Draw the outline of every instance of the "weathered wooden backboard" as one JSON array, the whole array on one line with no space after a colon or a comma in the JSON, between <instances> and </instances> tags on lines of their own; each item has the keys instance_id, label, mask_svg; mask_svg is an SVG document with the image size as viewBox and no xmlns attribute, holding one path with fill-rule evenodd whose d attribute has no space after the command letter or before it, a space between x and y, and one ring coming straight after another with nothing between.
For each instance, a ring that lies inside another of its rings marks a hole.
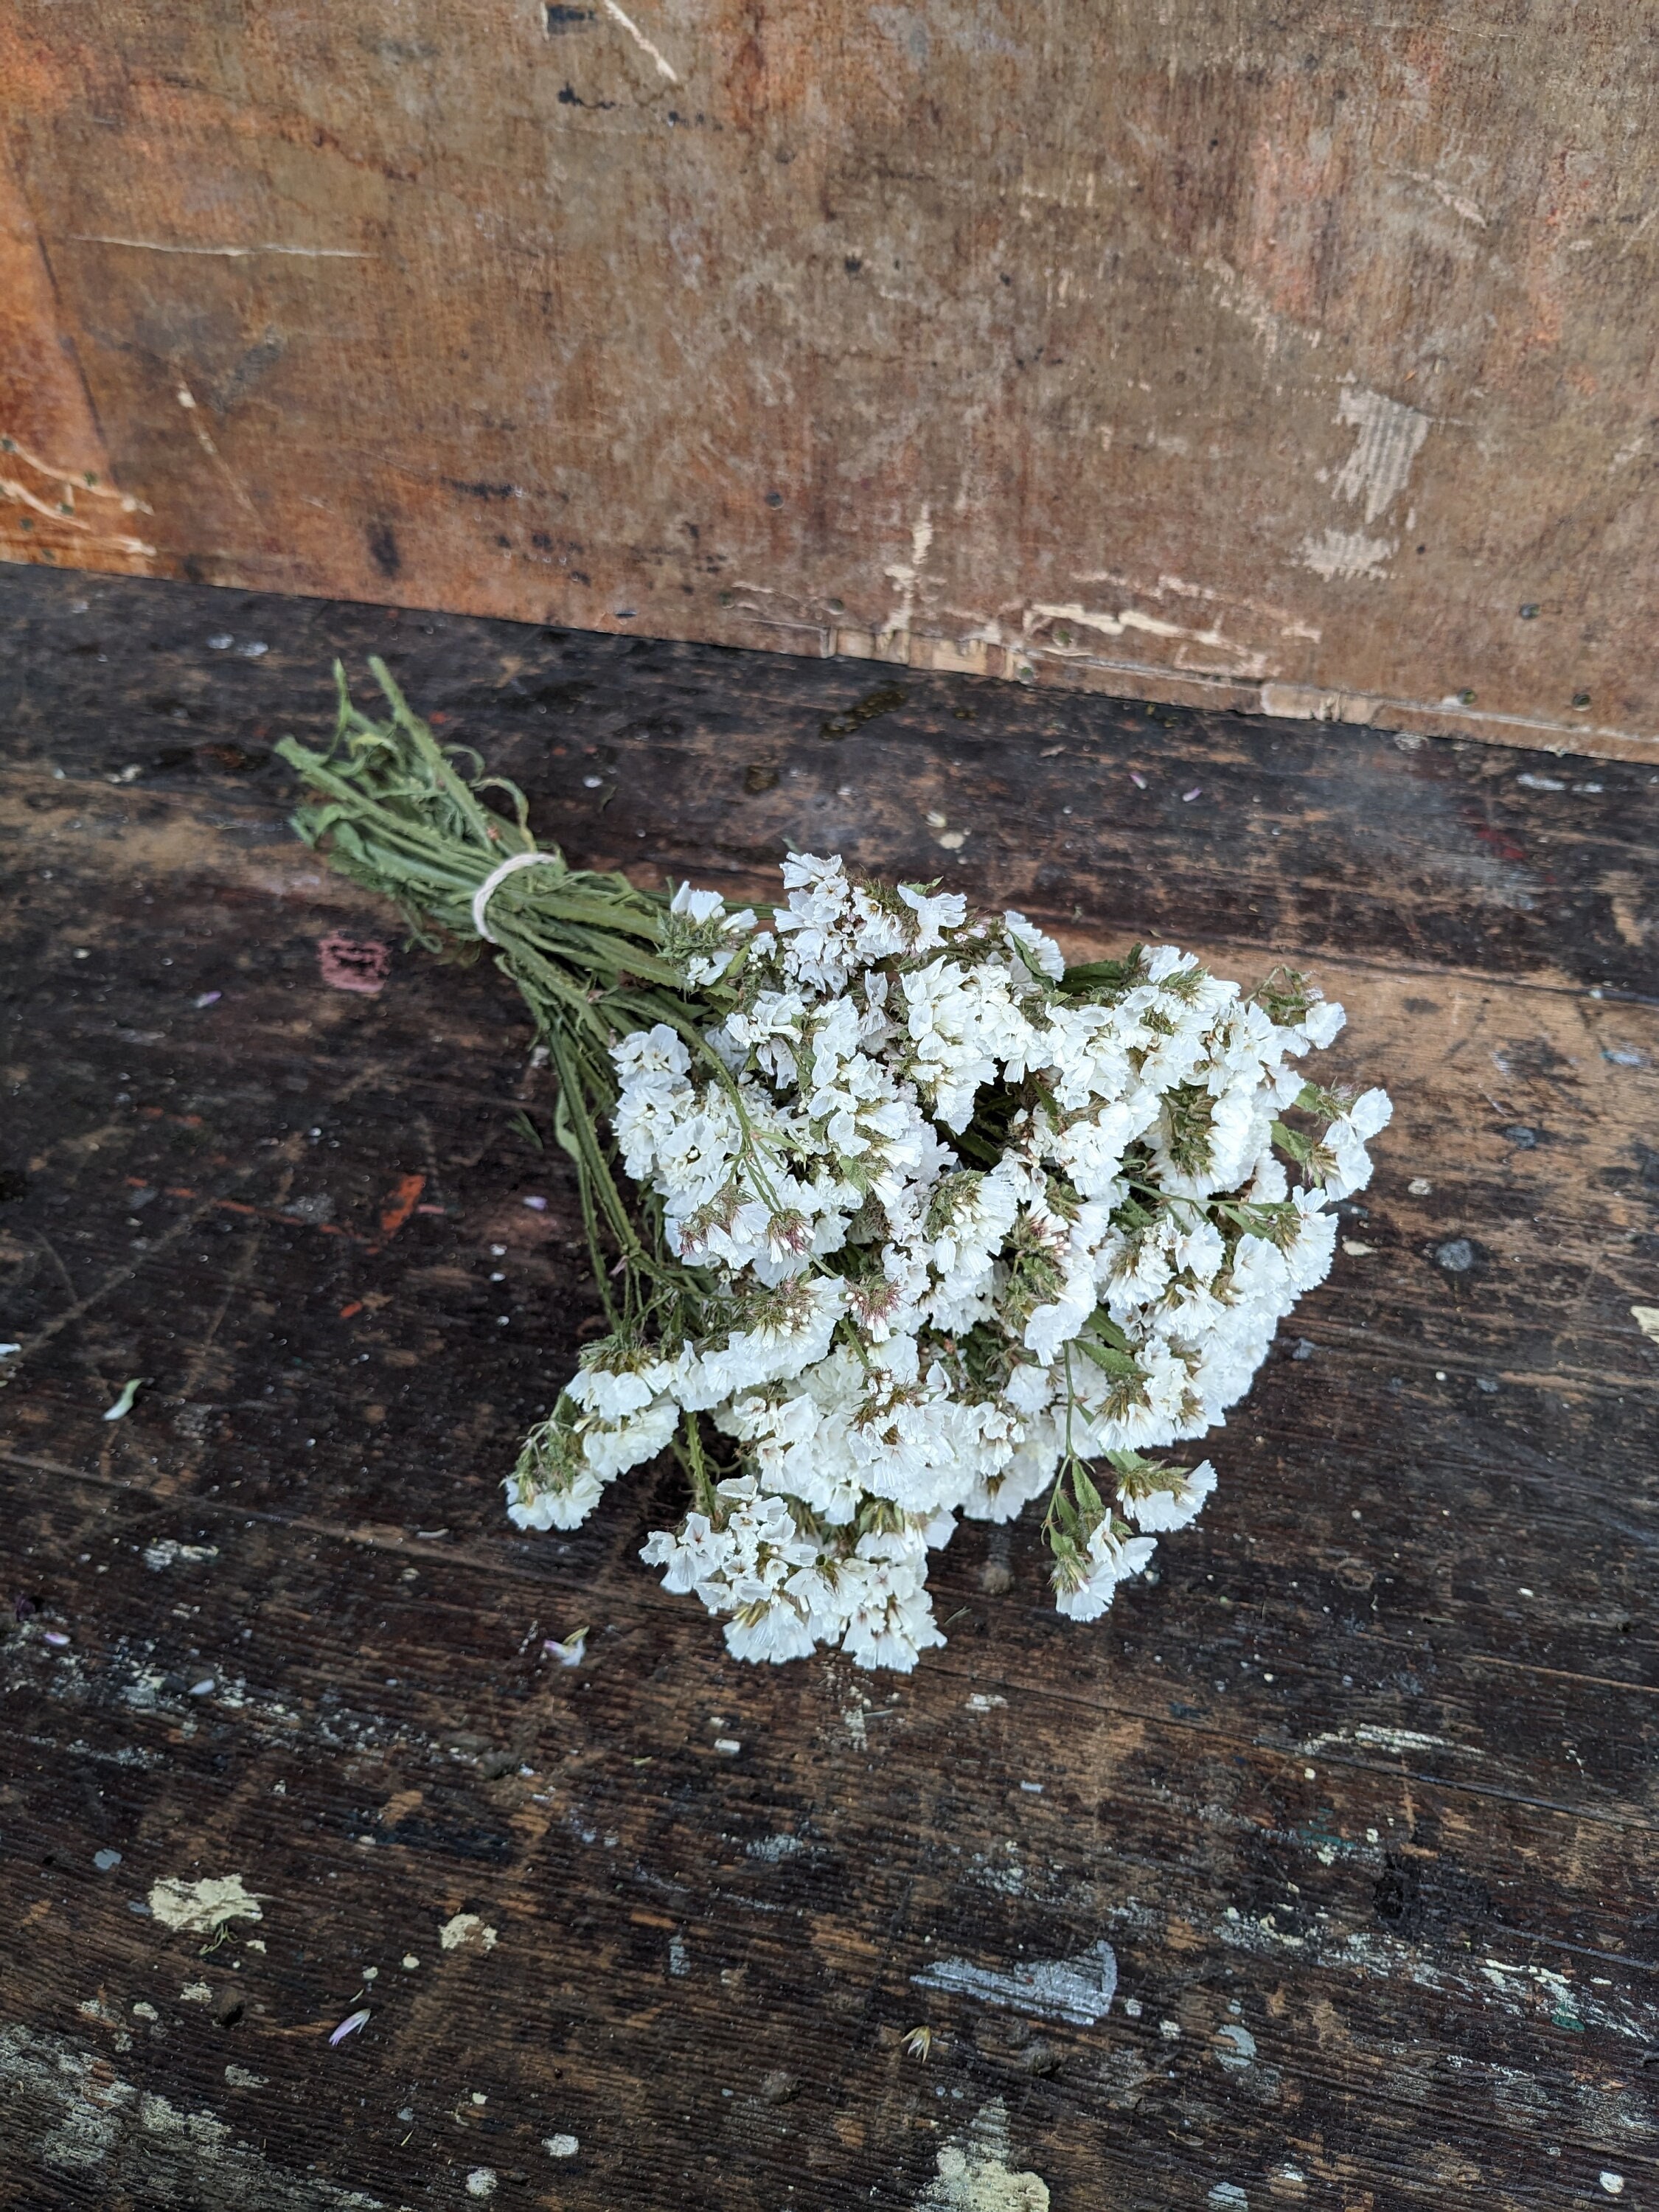
<instances>
[{"instance_id":1,"label":"weathered wooden backboard","mask_svg":"<svg viewBox=\"0 0 1659 2212\"><path fill-rule=\"evenodd\" d=\"M1654 675L1656 8L1401 0L1395 5L1104 0L472 0L290 8L9 0L0 22L9 148L0 192L0 553L35 559L1090 685L1122 693L1659 758L1659 683Z\"/></svg>"}]
</instances>

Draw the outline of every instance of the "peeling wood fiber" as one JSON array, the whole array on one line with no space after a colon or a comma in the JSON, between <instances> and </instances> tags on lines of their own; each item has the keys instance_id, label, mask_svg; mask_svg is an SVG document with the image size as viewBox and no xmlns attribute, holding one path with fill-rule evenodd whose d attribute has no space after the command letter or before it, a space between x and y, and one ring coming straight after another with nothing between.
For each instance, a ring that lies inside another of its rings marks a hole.
<instances>
[{"instance_id":1,"label":"peeling wood fiber","mask_svg":"<svg viewBox=\"0 0 1659 2212\"><path fill-rule=\"evenodd\" d=\"M363 0L289 13L15 0L0 27L9 137L0 180L0 426L33 460L0 467L0 556L1009 677L1170 700L1642 758L1659 755L1652 605L1656 111L1650 9L1335 5L1135 8L1121 0L918 0L866 9L819 0L642 0L633 9L412 0L392 20ZM89 494L111 482L151 512L115 518Z\"/></svg>"}]
</instances>

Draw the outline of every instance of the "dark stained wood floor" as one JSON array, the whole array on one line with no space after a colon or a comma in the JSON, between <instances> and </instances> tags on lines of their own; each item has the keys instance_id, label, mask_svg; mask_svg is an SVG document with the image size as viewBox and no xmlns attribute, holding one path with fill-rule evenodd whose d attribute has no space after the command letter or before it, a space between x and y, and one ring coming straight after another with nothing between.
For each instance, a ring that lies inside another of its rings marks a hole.
<instances>
[{"instance_id":1,"label":"dark stained wood floor","mask_svg":"<svg viewBox=\"0 0 1659 2212\"><path fill-rule=\"evenodd\" d=\"M908 674L888 710L833 738L889 672L17 569L0 578L8 1004L1 1221L7 1609L0 1813L0 2202L23 2207L508 2207L804 2212L857 2205L1101 2212L1659 2204L1659 1914L1655 1852L1659 1353L1631 1311L1659 1305L1658 775L1651 769L1067 698ZM1305 959L1352 1012L1340 1072L1389 1084L1399 1109L1337 1261L1215 1446L1219 1494L1097 1630L1060 1623L1046 1602L1034 1531L965 1530L937 1571L951 1644L902 1682L826 1661L769 1672L731 1663L698 1607L663 1595L635 1558L653 1485L628 1482L574 1538L519 1538L500 1515L497 1479L566 1370L593 1304L520 1006L493 973L439 968L290 839L276 736L324 727L330 655L384 653L417 702L531 789L538 826L579 859L760 890L786 839L1024 906L1085 946L1172 934L1237 974ZM237 1880L259 1909L215 1940L167 1924L176 1884ZM341 989L339 938L393 948L379 993ZM586 1624L586 1656L566 1668L542 1647Z\"/></svg>"}]
</instances>

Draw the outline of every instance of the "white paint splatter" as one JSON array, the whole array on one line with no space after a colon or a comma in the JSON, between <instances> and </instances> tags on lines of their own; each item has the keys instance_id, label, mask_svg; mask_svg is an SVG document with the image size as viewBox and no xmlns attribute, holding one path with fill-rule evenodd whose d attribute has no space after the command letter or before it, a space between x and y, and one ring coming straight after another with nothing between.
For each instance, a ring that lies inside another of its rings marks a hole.
<instances>
[{"instance_id":1,"label":"white paint splatter","mask_svg":"<svg viewBox=\"0 0 1659 2212\"><path fill-rule=\"evenodd\" d=\"M160 1571L179 1561L201 1562L219 1557L218 1547L211 1545L188 1545L168 1538L159 1540L147 1547L142 1555L146 1565L154 1571Z\"/></svg>"},{"instance_id":2,"label":"white paint splatter","mask_svg":"<svg viewBox=\"0 0 1659 2212\"><path fill-rule=\"evenodd\" d=\"M1049 2212L1050 2194L1047 2185L1036 2172L1011 2171L1007 2112L1002 2099L994 2099L977 2111L965 2136L946 2143L937 2152L937 2172L915 2203L919 2212Z\"/></svg>"},{"instance_id":3,"label":"white paint splatter","mask_svg":"<svg viewBox=\"0 0 1659 2212\"><path fill-rule=\"evenodd\" d=\"M1279 1929L1268 1915L1249 1918L1231 1907L1214 1926L1213 1934L1224 1947L1260 1957L1294 1957L1324 1970L1351 1970L1366 1977L1407 1982L1439 1994L1493 2003L1515 2018L1582 2029L1599 2029L1650 2047L1659 2042L1659 2005L1604 1999L1565 1974L1534 1964L1517 1965L1489 1957L1469 1964L1431 1957L1420 1947L1395 1937L1361 1931L1342 1936L1317 1927L1301 1936ZM1158 1917L1135 1905L1120 1909L1115 1917L1148 1934L1159 1928Z\"/></svg>"},{"instance_id":4,"label":"white paint splatter","mask_svg":"<svg viewBox=\"0 0 1659 2212\"><path fill-rule=\"evenodd\" d=\"M1117 1980L1116 1960L1110 1945L1103 1941L1071 1960L1021 1961L1006 1969L985 1968L963 1958L941 1960L910 1978L915 1985L971 1996L981 2002L1079 2026L1093 2026L1109 2012Z\"/></svg>"},{"instance_id":5,"label":"white paint splatter","mask_svg":"<svg viewBox=\"0 0 1659 2212\"><path fill-rule=\"evenodd\" d=\"M1237 2023L1228 2023L1218 2027L1214 2039L1217 2059L1224 2070L1238 2074L1247 2070L1256 2057L1257 2046L1255 2038L1248 2029Z\"/></svg>"},{"instance_id":6,"label":"white paint splatter","mask_svg":"<svg viewBox=\"0 0 1659 2212\"><path fill-rule=\"evenodd\" d=\"M911 559L886 565L884 573L897 587L900 600L889 618L883 635L885 639L909 633L915 612L915 595L933 538L930 507L925 503L911 531Z\"/></svg>"},{"instance_id":7,"label":"white paint splatter","mask_svg":"<svg viewBox=\"0 0 1659 2212\"><path fill-rule=\"evenodd\" d=\"M965 1703L965 1709L971 1712L982 1714L1000 1707L1006 1707L1008 1700L1000 1694L975 1692L969 1695Z\"/></svg>"},{"instance_id":8,"label":"white paint splatter","mask_svg":"<svg viewBox=\"0 0 1659 2212\"><path fill-rule=\"evenodd\" d=\"M606 11L654 64L659 72L671 83L678 86L680 82L678 76L659 51L614 0L602 0Z\"/></svg>"},{"instance_id":9,"label":"white paint splatter","mask_svg":"<svg viewBox=\"0 0 1659 2212\"><path fill-rule=\"evenodd\" d=\"M543 2148L550 2157L562 2159L575 2156L580 2149L579 2139L575 2136L567 2133L559 2133L543 2140Z\"/></svg>"},{"instance_id":10,"label":"white paint splatter","mask_svg":"<svg viewBox=\"0 0 1659 2212\"><path fill-rule=\"evenodd\" d=\"M1352 1729L1324 1733L1299 1745L1297 1756L1309 1757L1332 1746L1347 1745L1383 1750L1398 1754L1412 1752L1457 1749L1446 1740L1432 1735L1377 1724L1362 1724Z\"/></svg>"},{"instance_id":11,"label":"white paint splatter","mask_svg":"<svg viewBox=\"0 0 1659 2212\"><path fill-rule=\"evenodd\" d=\"M287 2168L235 2137L231 2128L209 2111L190 2109L112 2074L106 2061L62 2038L15 2026L0 2028L0 2097L9 2114L8 2168L66 2180L71 2194L91 2203L113 2202L120 2176L150 2168L171 2203L259 2207L259 2212L386 2212L382 2199Z\"/></svg>"},{"instance_id":12,"label":"white paint splatter","mask_svg":"<svg viewBox=\"0 0 1659 2212\"><path fill-rule=\"evenodd\" d=\"M1052 626L1071 624L1115 639L1131 630L1162 639L1182 641L1221 654L1231 664L1225 672L1255 679L1269 673L1266 655L1226 637L1216 623L1200 629L1131 608L1089 609L1078 603L1057 604L1033 603L1025 612L1024 628L1028 640L1039 624L1051 625L1048 649L1070 650L1056 635Z\"/></svg>"},{"instance_id":13,"label":"white paint splatter","mask_svg":"<svg viewBox=\"0 0 1659 2212\"><path fill-rule=\"evenodd\" d=\"M1363 532L1346 532L1329 528L1304 539L1299 552L1300 563L1328 580L1386 580L1389 571L1382 565L1396 548L1393 540L1366 536Z\"/></svg>"},{"instance_id":14,"label":"white paint splatter","mask_svg":"<svg viewBox=\"0 0 1659 2212\"><path fill-rule=\"evenodd\" d=\"M668 1971L671 1976L677 1978L687 1978L691 1971L688 1950L684 1936L677 1932L671 1936L668 1947Z\"/></svg>"},{"instance_id":15,"label":"white paint splatter","mask_svg":"<svg viewBox=\"0 0 1659 2212\"><path fill-rule=\"evenodd\" d=\"M1659 1343L1659 1307L1632 1305L1630 1310L1642 1333L1653 1342Z\"/></svg>"},{"instance_id":16,"label":"white paint splatter","mask_svg":"<svg viewBox=\"0 0 1659 2212\"><path fill-rule=\"evenodd\" d=\"M492 1950L498 1942L498 1932L495 1928L484 1923L480 1915L460 1911L439 1928L441 1948L447 1952L476 1945L486 1952Z\"/></svg>"},{"instance_id":17,"label":"white paint splatter","mask_svg":"<svg viewBox=\"0 0 1659 2212\"><path fill-rule=\"evenodd\" d=\"M808 1847L796 1835L782 1832L751 1841L745 1848L745 1855L750 1857L774 1863L805 1851Z\"/></svg>"},{"instance_id":18,"label":"white paint splatter","mask_svg":"<svg viewBox=\"0 0 1659 2212\"><path fill-rule=\"evenodd\" d=\"M1237 2184L1218 2183L1208 2192L1206 2203L1216 2212L1249 2212L1249 2200L1246 2191Z\"/></svg>"},{"instance_id":19,"label":"white paint splatter","mask_svg":"<svg viewBox=\"0 0 1659 2212\"><path fill-rule=\"evenodd\" d=\"M465 2185L468 2195L476 2199L485 2199L493 2196L497 2189L498 2179L495 2170L482 2166L472 2170L467 2174Z\"/></svg>"},{"instance_id":20,"label":"white paint splatter","mask_svg":"<svg viewBox=\"0 0 1659 2212\"><path fill-rule=\"evenodd\" d=\"M246 1890L240 1874L185 1881L180 1878L164 1878L153 1885L147 1896L151 1915L164 1926L176 1932L210 1935L237 1919L260 1921L264 1917L258 1899Z\"/></svg>"},{"instance_id":21,"label":"white paint splatter","mask_svg":"<svg viewBox=\"0 0 1659 2212\"><path fill-rule=\"evenodd\" d=\"M1333 495L1351 503L1362 498L1366 525L1375 524L1406 485L1413 464L1431 427L1431 419L1415 409L1364 387L1346 385L1339 394L1337 421L1358 431L1354 447L1336 478Z\"/></svg>"}]
</instances>

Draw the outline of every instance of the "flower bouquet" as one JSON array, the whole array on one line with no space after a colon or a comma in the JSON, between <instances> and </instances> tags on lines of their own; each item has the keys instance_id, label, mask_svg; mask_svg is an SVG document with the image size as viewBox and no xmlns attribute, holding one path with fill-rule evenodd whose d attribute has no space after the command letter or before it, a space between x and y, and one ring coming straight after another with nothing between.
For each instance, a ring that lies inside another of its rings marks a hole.
<instances>
[{"instance_id":1,"label":"flower bouquet","mask_svg":"<svg viewBox=\"0 0 1659 2212\"><path fill-rule=\"evenodd\" d=\"M1284 1316L1330 1268L1339 1200L1369 1180L1366 1143L1390 1117L1380 1089L1352 1097L1306 1080L1297 1062L1335 1037L1345 1017L1300 975L1280 968L1248 993L1169 945L1068 966L1055 942L1017 913L975 914L959 893L866 880L841 858L790 854L777 909L732 911L713 890L646 890L536 847L523 795L463 748L441 746L375 661L390 720L360 713L338 669L339 726L326 755L286 739L279 749L308 786L295 827L341 873L396 902L420 943L454 957L486 945L526 1000L557 1083L554 1130L574 1164L607 1333L588 1347L506 1480L507 1515L522 1528L574 1528L621 1474L672 1450L684 1474L686 1511L642 1547L668 1589L699 1597L740 1659L783 1661L836 1645L861 1666L908 1670L944 1637L933 1618L926 1569L962 1516L999 1522L1037 1507L1059 1611L1090 1621L1213 1490L1211 1464L1152 1455L1202 1437L1245 1393Z\"/></svg>"}]
</instances>

